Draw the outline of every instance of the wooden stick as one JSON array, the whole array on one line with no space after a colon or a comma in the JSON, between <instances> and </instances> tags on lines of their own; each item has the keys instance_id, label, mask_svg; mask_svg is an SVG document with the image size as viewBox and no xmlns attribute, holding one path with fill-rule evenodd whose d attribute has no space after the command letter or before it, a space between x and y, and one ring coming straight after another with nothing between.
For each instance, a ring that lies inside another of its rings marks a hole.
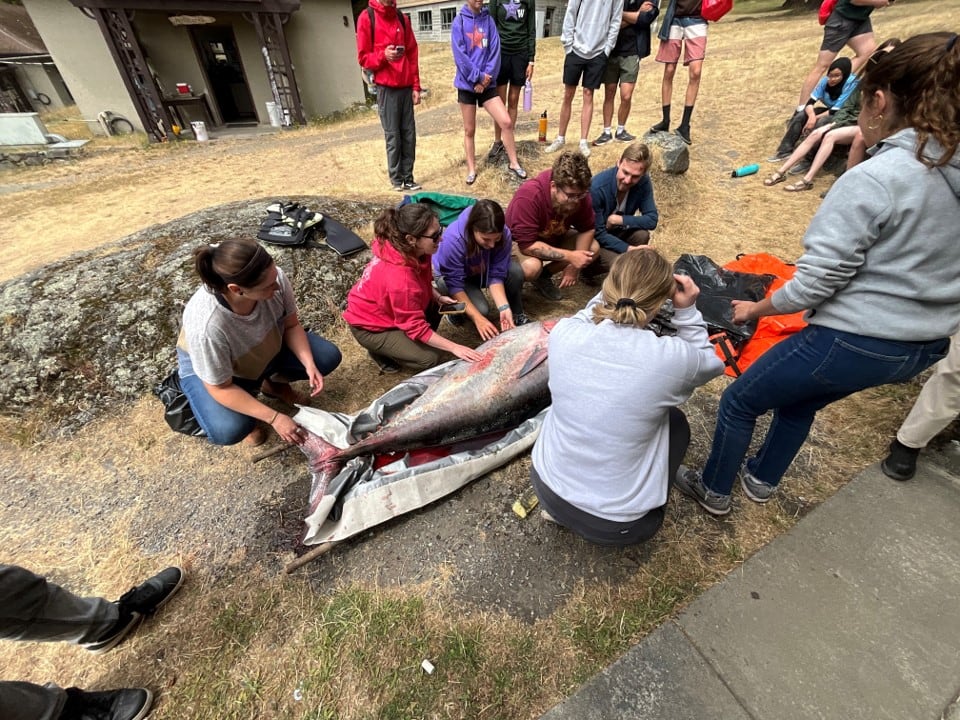
<instances>
[{"instance_id":1,"label":"wooden stick","mask_svg":"<svg viewBox=\"0 0 960 720\"><path fill-rule=\"evenodd\" d=\"M320 557L330 551L339 542L335 541L321 544L315 547L289 563L284 570L285 574L290 574L304 565Z\"/></svg>"},{"instance_id":2,"label":"wooden stick","mask_svg":"<svg viewBox=\"0 0 960 720\"><path fill-rule=\"evenodd\" d=\"M285 444L283 445L278 445L271 449L254 456L252 460L253 463L257 463L263 460L286 451L296 446L292 444Z\"/></svg>"}]
</instances>

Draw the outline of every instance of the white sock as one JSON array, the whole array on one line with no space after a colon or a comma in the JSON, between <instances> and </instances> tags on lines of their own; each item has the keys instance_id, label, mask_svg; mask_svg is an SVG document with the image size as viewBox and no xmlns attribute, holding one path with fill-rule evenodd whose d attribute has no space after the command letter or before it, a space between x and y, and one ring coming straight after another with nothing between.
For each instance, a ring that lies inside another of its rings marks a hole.
<instances>
[{"instance_id":1,"label":"white sock","mask_svg":"<svg viewBox=\"0 0 960 720\"><path fill-rule=\"evenodd\" d=\"M618 125L617 128L617 133L621 133L625 131L625 126L623 125Z\"/></svg>"},{"instance_id":2,"label":"white sock","mask_svg":"<svg viewBox=\"0 0 960 720\"><path fill-rule=\"evenodd\" d=\"M806 106L805 104L803 105L798 105L796 108L796 112L803 112Z\"/></svg>"},{"instance_id":3,"label":"white sock","mask_svg":"<svg viewBox=\"0 0 960 720\"><path fill-rule=\"evenodd\" d=\"M557 143L564 144L565 142L565 137L562 135L557 135L556 140Z\"/></svg>"},{"instance_id":4,"label":"white sock","mask_svg":"<svg viewBox=\"0 0 960 720\"><path fill-rule=\"evenodd\" d=\"M603 133L607 134L611 134L611 127L604 127L603 129Z\"/></svg>"},{"instance_id":5,"label":"white sock","mask_svg":"<svg viewBox=\"0 0 960 720\"><path fill-rule=\"evenodd\" d=\"M589 143L588 139L584 138L581 138L580 140L580 144L583 145L588 145Z\"/></svg>"}]
</instances>

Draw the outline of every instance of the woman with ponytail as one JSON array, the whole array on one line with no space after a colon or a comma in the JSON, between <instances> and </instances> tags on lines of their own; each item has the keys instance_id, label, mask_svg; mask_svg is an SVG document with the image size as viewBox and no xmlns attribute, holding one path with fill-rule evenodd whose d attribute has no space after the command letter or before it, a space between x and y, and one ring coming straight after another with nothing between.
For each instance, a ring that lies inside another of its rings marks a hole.
<instances>
[{"instance_id":1,"label":"woman with ponytail","mask_svg":"<svg viewBox=\"0 0 960 720\"><path fill-rule=\"evenodd\" d=\"M549 380L552 402L533 450L531 480L544 511L555 521L592 542L607 545L629 545L647 540L658 531L663 521L668 489L688 447L690 431L686 418L678 408L696 388L722 372L723 366L709 341L705 324L695 304L699 290L689 276L674 275L671 264L652 248L621 254L615 261L598 294L578 314L559 321L549 335ZM675 336L659 336L647 327L667 299L673 299Z\"/></svg>"},{"instance_id":2,"label":"woman with ponytail","mask_svg":"<svg viewBox=\"0 0 960 720\"><path fill-rule=\"evenodd\" d=\"M286 442L301 444L306 432L288 416L257 400L258 392L279 398L290 406L309 402L292 389L290 381L308 380L314 397L323 389L323 376L333 371L341 361L341 353L333 343L305 331L300 322L291 284L264 248L254 241L235 239L200 247L194 251L195 268L203 284L190 299L185 308L177 348L181 386L202 429L213 444L230 445L242 441L257 446L265 440L267 424Z\"/></svg>"},{"instance_id":3,"label":"woman with ponytail","mask_svg":"<svg viewBox=\"0 0 960 720\"><path fill-rule=\"evenodd\" d=\"M678 488L715 516L731 510L731 490L738 477L746 497L761 504L771 499L805 440L819 409L862 389L909 380L947 355L949 337L960 328L960 243L956 240L960 217L960 45L953 31L913 36L890 51L875 53L866 64L861 81L862 104L858 124L872 157L840 176L811 222L803 239L804 251L793 279L760 303L733 301L733 321L743 323L762 317L806 310L807 327L767 351L727 388L721 399L712 449L702 473L685 467L676 480ZM772 410L772 421L761 446L755 456L745 459L758 417Z\"/></svg>"}]
</instances>

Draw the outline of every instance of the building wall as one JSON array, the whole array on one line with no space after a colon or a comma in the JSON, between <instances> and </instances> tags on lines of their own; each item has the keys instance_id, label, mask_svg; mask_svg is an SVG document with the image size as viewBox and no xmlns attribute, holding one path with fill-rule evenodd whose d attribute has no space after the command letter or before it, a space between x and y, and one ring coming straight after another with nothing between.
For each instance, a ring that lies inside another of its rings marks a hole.
<instances>
[{"instance_id":1,"label":"building wall","mask_svg":"<svg viewBox=\"0 0 960 720\"><path fill-rule=\"evenodd\" d=\"M463 4L461 0L424 1L420 0L398 0L398 8L409 17L418 42L450 42L450 23ZM552 12L552 20L548 36L559 36L566 7L566 0L536 1L536 30L538 38L545 37L544 21L549 8ZM427 24L427 12L432 28Z\"/></svg>"},{"instance_id":2,"label":"building wall","mask_svg":"<svg viewBox=\"0 0 960 720\"><path fill-rule=\"evenodd\" d=\"M350 0L302 0L301 10L294 14L285 28L304 106L308 118L329 114L364 101L364 89L357 60L356 31Z\"/></svg>"},{"instance_id":3,"label":"building wall","mask_svg":"<svg viewBox=\"0 0 960 720\"><path fill-rule=\"evenodd\" d=\"M124 116L141 129L137 112L96 21L87 17L65 0L23 0L23 3L49 51L84 118L95 121L89 125L94 132L101 132L96 120L98 112L109 110Z\"/></svg>"}]
</instances>

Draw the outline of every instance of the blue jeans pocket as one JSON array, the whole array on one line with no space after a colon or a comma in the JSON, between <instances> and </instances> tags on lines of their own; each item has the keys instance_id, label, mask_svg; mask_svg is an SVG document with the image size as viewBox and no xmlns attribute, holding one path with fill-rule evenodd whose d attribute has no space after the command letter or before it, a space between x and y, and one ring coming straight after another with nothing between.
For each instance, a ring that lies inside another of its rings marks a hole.
<instances>
[{"instance_id":1,"label":"blue jeans pocket","mask_svg":"<svg viewBox=\"0 0 960 720\"><path fill-rule=\"evenodd\" d=\"M832 345L823 360L812 373L813 377L828 388L854 391L901 380L912 375L911 370L915 364L915 353L905 349L894 352L895 344L868 338L863 338L865 346L874 345L873 349L853 344L842 338L834 338Z\"/></svg>"}]
</instances>

